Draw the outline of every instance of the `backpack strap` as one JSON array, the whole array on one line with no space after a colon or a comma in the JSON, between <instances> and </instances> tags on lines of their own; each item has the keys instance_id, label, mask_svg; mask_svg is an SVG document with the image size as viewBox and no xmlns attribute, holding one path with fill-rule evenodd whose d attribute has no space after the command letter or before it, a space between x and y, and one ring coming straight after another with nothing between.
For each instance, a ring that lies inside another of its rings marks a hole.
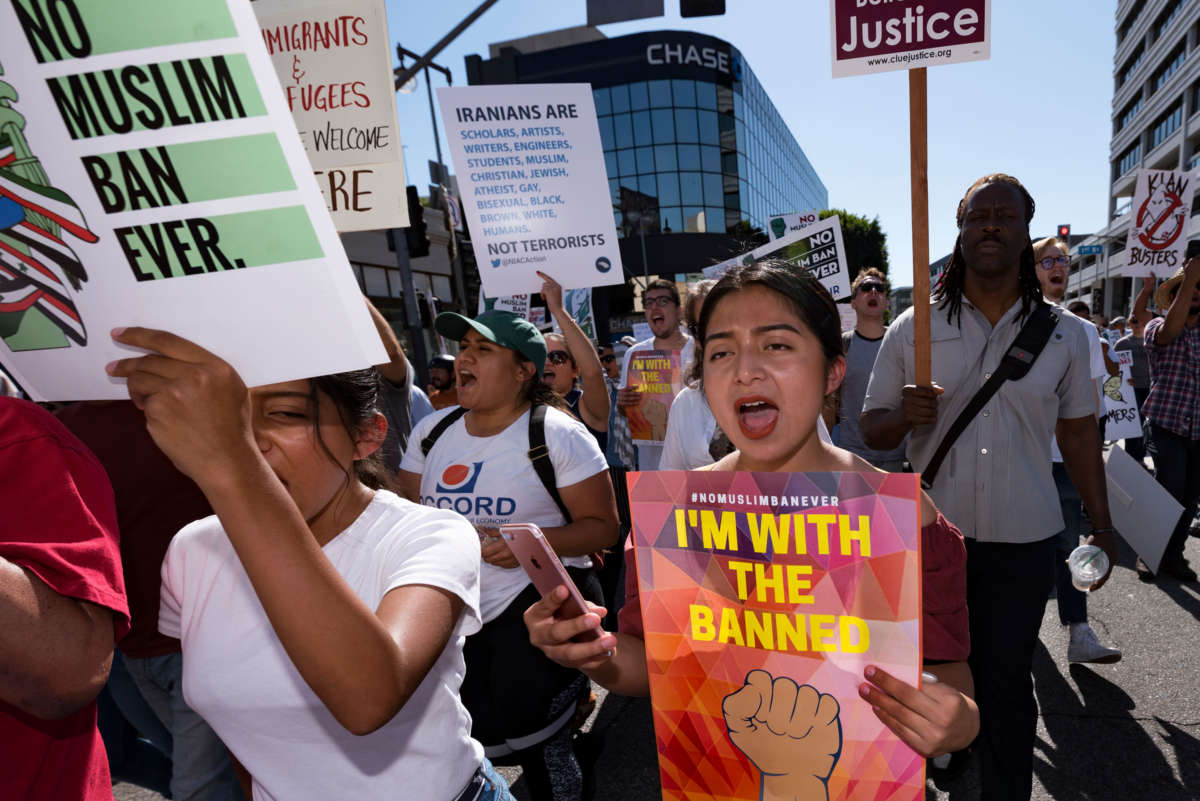
<instances>
[{"instance_id":1,"label":"backpack strap","mask_svg":"<svg viewBox=\"0 0 1200 801\"><path fill-rule=\"evenodd\" d=\"M957 439L1006 380L1019 380L1027 374L1047 343L1059 320L1059 314L1047 303L1039 302L1017 335L1000 364L951 425L929 463L921 473L922 486L927 490L931 488L942 463Z\"/></svg>"},{"instance_id":2,"label":"backpack strap","mask_svg":"<svg viewBox=\"0 0 1200 801\"><path fill-rule=\"evenodd\" d=\"M427 456L436 442L444 433L448 428L464 416L468 410L460 406L444 417L437 423L426 437L422 439L421 444L422 455Z\"/></svg>"},{"instance_id":3,"label":"backpack strap","mask_svg":"<svg viewBox=\"0 0 1200 801\"><path fill-rule=\"evenodd\" d=\"M842 333L843 355L848 357L851 344L854 337L854 329Z\"/></svg>"},{"instance_id":4,"label":"backpack strap","mask_svg":"<svg viewBox=\"0 0 1200 801\"><path fill-rule=\"evenodd\" d=\"M538 403L531 408L529 424L529 438L530 448L528 456L539 479L568 523L572 522L572 517L558 491L554 467L546 445L545 428L545 419L548 407Z\"/></svg>"}]
</instances>

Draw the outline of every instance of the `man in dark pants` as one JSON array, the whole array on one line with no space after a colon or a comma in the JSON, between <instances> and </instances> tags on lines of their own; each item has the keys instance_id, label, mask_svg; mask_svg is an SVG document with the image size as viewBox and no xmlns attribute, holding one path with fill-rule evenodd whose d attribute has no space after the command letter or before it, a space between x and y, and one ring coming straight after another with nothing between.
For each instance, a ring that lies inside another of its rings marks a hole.
<instances>
[{"instance_id":1,"label":"man in dark pants","mask_svg":"<svg viewBox=\"0 0 1200 801\"><path fill-rule=\"evenodd\" d=\"M1021 380L1004 382L956 441L929 492L942 511L968 538L968 594L972 647L970 659L981 716L981 734L977 742L984 800L1026 801L1030 798L1037 713L1031 674L1033 654L1054 574L1055 537L1064 524L1051 468L1050 442L1057 433L1066 467L1093 521L1096 541L1115 562L1115 542L1109 516L1085 329L1077 317L1061 316L1037 360ZM955 419L997 368L1030 314L1043 301L1028 230L1035 203L1017 179L997 174L981 178L967 191L956 212L960 233L942 282L935 293L931 319L933 387L915 387L912 310L906 311L887 330L868 386L861 426L867 446L879 449L895 447L910 433L907 455L916 469L925 469Z\"/></svg>"},{"instance_id":2,"label":"man in dark pants","mask_svg":"<svg viewBox=\"0 0 1200 801\"><path fill-rule=\"evenodd\" d=\"M1144 411L1151 433L1151 446L1157 480L1184 508L1163 556L1159 571L1184 582L1197 582L1197 574L1184 557L1186 539L1200 499L1200 360L1196 357L1200 352L1200 259L1192 258L1155 292L1155 303L1167 313L1148 322L1145 331L1145 345L1151 368L1151 384ZM1140 579L1151 581L1154 577L1140 558L1137 566Z\"/></svg>"}]
</instances>

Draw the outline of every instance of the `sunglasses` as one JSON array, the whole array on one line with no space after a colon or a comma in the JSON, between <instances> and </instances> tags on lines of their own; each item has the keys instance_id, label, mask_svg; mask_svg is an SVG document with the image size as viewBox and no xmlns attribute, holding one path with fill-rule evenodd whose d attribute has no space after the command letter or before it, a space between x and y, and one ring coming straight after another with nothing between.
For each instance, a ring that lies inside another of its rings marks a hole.
<instances>
[{"instance_id":1,"label":"sunglasses","mask_svg":"<svg viewBox=\"0 0 1200 801\"><path fill-rule=\"evenodd\" d=\"M607 364L611 363L615 361L615 356L612 354L608 354L600 356L600 360L603 364Z\"/></svg>"},{"instance_id":2,"label":"sunglasses","mask_svg":"<svg viewBox=\"0 0 1200 801\"><path fill-rule=\"evenodd\" d=\"M1069 266L1070 258L1066 254L1053 257L1045 257L1038 262L1039 266L1044 270L1049 270L1056 266L1065 267Z\"/></svg>"},{"instance_id":3,"label":"sunglasses","mask_svg":"<svg viewBox=\"0 0 1200 801\"><path fill-rule=\"evenodd\" d=\"M553 351L549 351L546 358L549 363L557 365L567 364L571 359L567 351L555 350Z\"/></svg>"},{"instance_id":4,"label":"sunglasses","mask_svg":"<svg viewBox=\"0 0 1200 801\"><path fill-rule=\"evenodd\" d=\"M858 291L866 293L867 292L876 292L882 294L888 294L888 289L884 284L876 282L868 281L861 283L858 287Z\"/></svg>"}]
</instances>

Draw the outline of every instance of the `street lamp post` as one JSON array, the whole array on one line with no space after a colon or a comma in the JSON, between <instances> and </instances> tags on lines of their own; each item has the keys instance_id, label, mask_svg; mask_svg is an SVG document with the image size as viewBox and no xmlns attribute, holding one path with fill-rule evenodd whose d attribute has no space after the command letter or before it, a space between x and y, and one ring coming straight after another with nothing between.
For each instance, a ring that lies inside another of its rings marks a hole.
<instances>
[{"instance_id":1,"label":"street lamp post","mask_svg":"<svg viewBox=\"0 0 1200 801\"><path fill-rule=\"evenodd\" d=\"M397 44L396 49L401 66L394 70L395 88L400 89L416 69L406 69L403 64L406 57L423 61L422 69L424 74L438 169L437 183L442 191L443 209L444 213L448 188L441 179L447 174L440 146L440 139L429 71L430 67L444 74L448 85L453 85L451 71L447 68L432 62L429 57L424 57ZM463 306L467 307L467 295L462 265L461 252L451 217L446 213L446 226L451 243L453 290L456 298L460 298Z\"/></svg>"}]
</instances>

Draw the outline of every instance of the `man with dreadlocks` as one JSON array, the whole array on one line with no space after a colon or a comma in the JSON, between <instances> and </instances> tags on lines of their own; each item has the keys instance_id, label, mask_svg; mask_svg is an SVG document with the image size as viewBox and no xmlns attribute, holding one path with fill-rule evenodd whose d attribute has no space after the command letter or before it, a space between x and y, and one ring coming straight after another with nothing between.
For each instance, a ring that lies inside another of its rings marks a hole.
<instances>
[{"instance_id":1,"label":"man with dreadlocks","mask_svg":"<svg viewBox=\"0 0 1200 801\"><path fill-rule=\"evenodd\" d=\"M1036 362L1022 379L1005 381L956 439L929 494L967 538L971 664L981 716L981 734L975 745L979 757L984 801L1030 798L1037 711L1031 679L1032 658L1049 593L1053 585L1056 536L1064 524L1050 465L1050 444L1056 432L1066 467L1095 525L1096 541L1116 562L1085 332L1078 318L1061 314ZM860 427L867 446L878 449L894 448L910 433L907 455L916 470L924 470L955 420L998 367L1022 327L1043 302L1029 234L1035 201L1014 177L995 173L977 180L957 207L958 236L952 258L932 300L931 331L933 388L914 386L914 320L910 308L887 330L868 385Z\"/></svg>"}]
</instances>

